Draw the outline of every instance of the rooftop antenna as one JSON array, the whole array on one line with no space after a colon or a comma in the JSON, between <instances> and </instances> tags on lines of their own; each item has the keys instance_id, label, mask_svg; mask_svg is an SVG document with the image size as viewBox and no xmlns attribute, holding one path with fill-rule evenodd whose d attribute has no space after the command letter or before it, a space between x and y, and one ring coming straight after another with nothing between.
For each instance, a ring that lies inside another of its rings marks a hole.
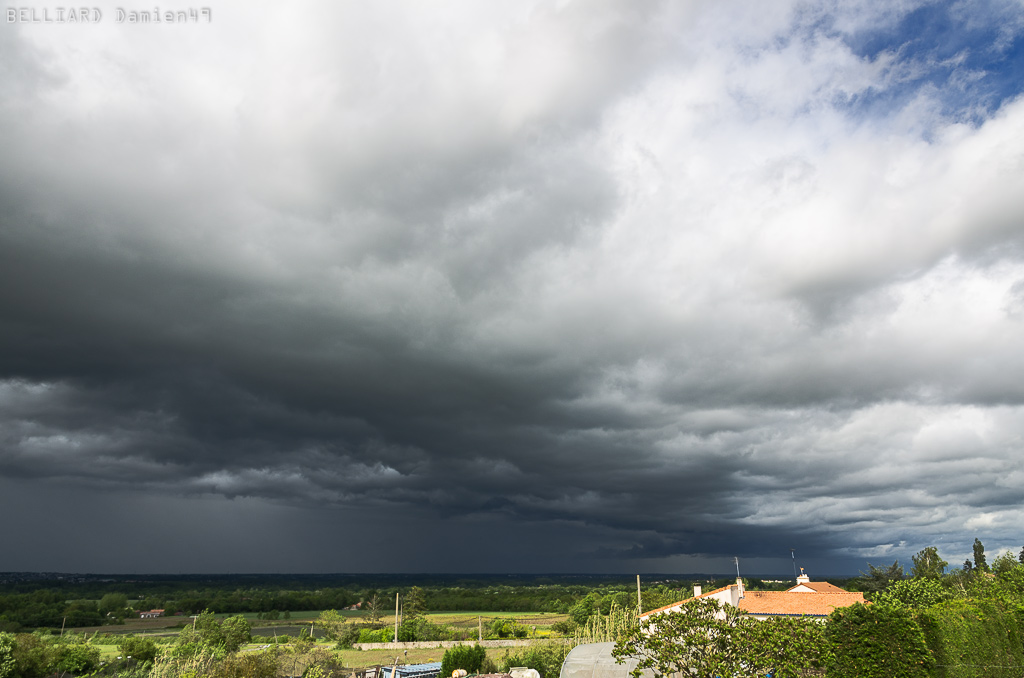
<instances>
[{"instance_id":1,"label":"rooftop antenna","mask_svg":"<svg viewBox=\"0 0 1024 678\"><path fill-rule=\"evenodd\" d=\"M797 573L795 561L795 548L790 548L793 565L794 577L795 580L797 577Z\"/></svg>"},{"instance_id":2,"label":"rooftop antenna","mask_svg":"<svg viewBox=\"0 0 1024 678\"><path fill-rule=\"evenodd\" d=\"M740 575L739 564L738 557L734 557L734 561L736 566L736 570L737 576L736 582L738 589L739 598L743 598L745 594L742 579Z\"/></svg>"}]
</instances>

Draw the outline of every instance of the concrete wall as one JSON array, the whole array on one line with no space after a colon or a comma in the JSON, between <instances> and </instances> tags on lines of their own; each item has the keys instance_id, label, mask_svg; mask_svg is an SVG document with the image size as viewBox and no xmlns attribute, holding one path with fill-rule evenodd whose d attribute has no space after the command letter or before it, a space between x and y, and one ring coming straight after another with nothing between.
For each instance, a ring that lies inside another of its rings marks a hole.
<instances>
[{"instance_id":1,"label":"concrete wall","mask_svg":"<svg viewBox=\"0 0 1024 678\"><path fill-rule=\"evenodd\" d=\"M487 640L479 641L475 640L459 641L425 641L390 643L354 643L353 647L361 650L384 649L418 649L447 648L462 645L472 646L478 644L484 647L518 647L529 646L532 641L521 639L507 639L505 640Z\"/></svg>"}]
</instances>

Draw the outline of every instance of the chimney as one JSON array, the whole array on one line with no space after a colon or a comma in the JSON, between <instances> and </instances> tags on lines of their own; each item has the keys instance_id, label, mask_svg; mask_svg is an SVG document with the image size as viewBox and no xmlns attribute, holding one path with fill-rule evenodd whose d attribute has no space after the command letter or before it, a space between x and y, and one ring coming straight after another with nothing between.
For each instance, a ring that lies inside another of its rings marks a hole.
<instances>
[{"instance_id":1,"label":"chimney","mask_svg":"<svg viewBox=\"0 0 1024 678\"><path fill-rule=\"evenodd\" d=\"M804 568L800 567L800 574L797 578L797 584L805 584L810 582L810 577L804 573Z\"/></svg>"},{"instance_id":2,"label":"chimney","mask_svg":"<svg viewBox=\"0 0 1024 678\"><path fill-rule=\"evenodd\" d=\"M702 586L698 584L699 585L694 585L694 597L698 597L703 594L702 593Z\"/></svg>"},{"instance_id":3,"label":"chimney","mask_svg":"<svg viewBox=\"0 0 1024 678\"><path fill-rule=\"evenodd\" d=\"M738 596L741 600L745 595L745 591L742 579L743 578L737 577L736 582L738 592Z\"/></svg>"}]
</instances>

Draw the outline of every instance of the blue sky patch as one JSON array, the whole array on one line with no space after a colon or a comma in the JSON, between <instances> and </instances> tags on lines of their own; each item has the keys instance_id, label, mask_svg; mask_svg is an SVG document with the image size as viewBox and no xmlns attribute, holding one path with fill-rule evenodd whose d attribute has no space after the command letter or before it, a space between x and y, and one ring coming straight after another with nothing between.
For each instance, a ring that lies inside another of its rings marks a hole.
<instances>
[{"instance_id":1,"label":"blue sky patch","mask_svg":"<svg viewBox=\"0 0 1024 678\"><path fill-rule=\"evenodd\" d=\"M1020 8L999 7L990 2L966 4L934 3L922 6L902 17L898 22L845 36L844 40L858 56L876 61L887 53L896 56L885 89L873 89L854 98L849 103L850 107L868 116L883 115L900 109L923 92L937 100L945 117L963 122L980 123L1008 100L1016 97L1024 87L1024 53L1022 49L1022 22Z\"/></svg>"}]
</instances>

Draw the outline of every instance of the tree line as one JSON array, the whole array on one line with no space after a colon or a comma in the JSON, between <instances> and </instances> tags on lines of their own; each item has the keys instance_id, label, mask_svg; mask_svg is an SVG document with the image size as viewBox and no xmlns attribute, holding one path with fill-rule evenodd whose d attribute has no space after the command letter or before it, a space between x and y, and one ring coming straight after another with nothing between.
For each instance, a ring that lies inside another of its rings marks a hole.
<instances>
[{"instance_id":1,"label":"tree line","mask_svg":"<svg viewBox=\"0 0 1024 678\"><path fill-rule=\"evenodd\" d=\"M266 577L250 581L245 577L216 577L199 581L193 577L146 580L119 578L102 581L87 579L76 581L58 581L34 578L0 584L0 631L15 632L38 628L86 627L116 624L143 611L162 609L165 615L194 615L210 609L220 614L254 614L263 619L288 618L293 611L341 610L357 604L365 611L374 599L379 614L388 614L396 593L406 594L411 587L395 585L394 578L350 581L341 586L327 586L349 578L322 578ZM560 581L547 576L533 581L519 576L513 584L495 583L494 578L462 579L447 584L418 584L425 608L438 611L545 612L572 614L574 619L583 620L596 610L606 612L611 605L636 605L636 584L623 577L611 582L606 578L566 577ZM644 608L653 609L685 597L690 581L663 581L643 585ZM239 586L240 580L250 585ZM290 588L305 585L310 588Z\"/></svg>"}]
</instances>

